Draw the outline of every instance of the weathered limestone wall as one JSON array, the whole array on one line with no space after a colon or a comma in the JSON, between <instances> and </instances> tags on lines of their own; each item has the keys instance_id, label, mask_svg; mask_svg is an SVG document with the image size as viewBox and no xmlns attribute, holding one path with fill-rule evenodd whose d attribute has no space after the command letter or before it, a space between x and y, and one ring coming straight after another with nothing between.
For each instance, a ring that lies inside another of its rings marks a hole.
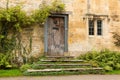
<instances>
[{"instance_id":1,"label":"weathered limestone wall","mask_svg":"<svg viewBox=\"0 0 120 80\"><path fill-rule=\"evenodd\" d=\"M25 47L27 52L29 52L31 48L31 56L32 55L35 57L39 57L39 55L43 55L44 51L44 35L43 37L44 33L44 28L39 26L40 25L33 25L35 26L25 27L23 28L22 32L21 36L22 34L22 41L23 47Z\"/></svg>"},{"instance_id":2,"label":"weathered limestone wall","mask_svg":"<svg viewBox=\"0 0 120 80\"><path fill-rule=\"evenodd\" d=\"M9 0L8 7L12 6L21 5L23 9L29 13L33 10L39 7L39 6L42 1L43 0ZM4 7L5 9L7 1L8 0L0 0L0 7L3 8Z\"/></svg>"},{"instance_id":3,"label":"weathered limestone wall","mask_svg":"<svg viewBox=\"0 0 120 80\"><path fill-rule=\"evenodd\" d=\"M116 47L113 43L114 40L112 36L113 36L113 32L120 31L120 16L119 18L120 10L120 1L118 0L89 0L89 4L87 1L88 0L71 0L73 1L68 0L64 0L64 1L68 1L66 3L66 10L71 12L73 13L69 15L69 35L68 39L69 45L69 51L71 55L75 55L76 56L83 52L89 51L92 50L99 50L107 48L111 50L115 50L116 51L120 50L120 49ZM102 17L103 23L103 32L102 36L96 36L98 35L90 36L88 34L88 24L87 17L84 15L89 12L90 14L101 15L105 15L108 17ZM89 5L89 10L88 8Z\"/></svg>"},{"instance_id":4,"label":"weathered limestone wall","mask_svg":"<svg viewBox=\"0 0 120 80\"><path fill-rule=\"evenodd\" d=\"M110 25L109 30L109 35L112 36L112 33L115 32L120 32L120 9L119 11L120 7L120 0L109 0L109 10L110 20L109 27ZM111 42L110 49L116 50L120 50L120 48L115 47ZM110 41L113 42L113 41L112 37Z\"/></svg>"},{"instance_id":5,"label":"weathered limestone wall","mask_svg":"<svg viewBox=\"0 0 120 80\"><path fill-rule=\"evenodd\" d=\"M87 1L88 0L61 0L65 3L66 7L65 7L67 12L68 11L72 13L70 14L69 15L68 40L68 50L70 54L71 55L76 56L83 52L93 50L100 50L106 48L113 50L120 50L115 45L114 47L113 41L114 39L112 38L113 34L113 32L120 31L120 10L120 0L89 0L89 4ZM40 26L35 26L30 30L27 28L26 27L23 31L23 41L25 44L26 46L29 41L27 41L27 36L32 36L32 42L33 40L32 47L32 53L39 54L37 53L41 53L44 51L44 47L43 36L44 32L43 28L39 27ZM89 36L88 33L88 16L84 15L87 14L89 12L90 14L101 15L108 15L104 17L102 17L103 23L103 35L101 36L93 35L95 36ZM9 6L13 6L17 4L21 4L23 5L23 9L27 11L28 13L37 8L38 8L42 1L45 1L43 0L8 0L10 1ZM0 0L0 7L5 7L6 5L6 0ZM47 0L47 2L51 2L53 0ZM29 33L32 29L32 33L30 35Z\"/></svg>"},{"instance_id":6,"label":"weathered limestone wall","mask_svg":"<svg viewBox=\"0 0 120 80\"><path fill-rule=\"evenodd\" d=\"M68 49L71 55L75 55L79 53L84 49L84 50L87 49L87 34L86 29L87 31L86 23L87 22L83 20L83 16L84 16L87 10L85 9L87 9L87 5L85 4L87 4L86 0L66 0L68 1L64 0L66 1L66 9L67 11L71 11L72 12L69 16L69 29L68 33L69 31L68 35L69 33L68 40L68 44L69 42L68 47L69 45Z\"/></svg>"}]
</instances>

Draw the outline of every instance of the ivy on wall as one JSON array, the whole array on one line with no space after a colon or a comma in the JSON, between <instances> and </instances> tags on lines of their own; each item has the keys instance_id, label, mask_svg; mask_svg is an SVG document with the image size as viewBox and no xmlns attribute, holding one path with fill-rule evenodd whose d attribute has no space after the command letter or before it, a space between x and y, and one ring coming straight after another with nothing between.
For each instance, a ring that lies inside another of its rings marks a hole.
<instances>
[{"instance_id":1,"label":"ivy on wall","mask_svg":"<svg viewBox=\"0 0 120 80\"><path fill-rule=\"evenodd\" d=\"M113 34L113 38L115 39L114 44L118 47L120 47L120 34L117 32Z\"/></svg>"},{"instance_id":2,"label":"ivy on wall","mask_svg":"<svg viewBox=\"0 0 120 80\"><path fill-rule=\"evenodd\" d=\"M59 1L61 0L56 0L51 3L51 5L47 5L45 1L44 3L40 5L40 8L35 10L29 15L22 9L22 6L20 6L8 7L9 2L8 1L10 0L7 0L7 3L6 8L0 8L0 55L1 53L6 54L10 54L15 55L16 53L17 52L17 53L21 53L21 40L20 36L21 37L20 33L22 32L22 28L26 26L28 26L28 27L35 24L43 24L48 16L53 12L61 12L65 10L64 7L66 6L61 2ZM13 54L12 54L13 52L15 53ZM17 51L15 51L16 50L17 48ZM10 35L11 33L11 37ZM32 42L31 40L30 42Z\"/></svg>"}]
</instances>

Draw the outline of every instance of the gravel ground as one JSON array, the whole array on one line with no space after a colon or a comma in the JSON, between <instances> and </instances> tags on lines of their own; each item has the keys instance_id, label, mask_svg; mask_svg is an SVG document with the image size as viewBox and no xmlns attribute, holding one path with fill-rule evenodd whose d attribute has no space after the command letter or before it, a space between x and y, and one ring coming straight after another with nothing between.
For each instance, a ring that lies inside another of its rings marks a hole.
<instances>
[{"instance_id":1,"label":"gravel ground","mask_svg":"<svg viewBox=\"0 0 120 80\"><path fill-rule=\"evenodd\" d=\"M38 77L40 76L34 77L24 77L26 76L20 77L10 77L4 78L0 78L0 80L120 80L120 75L71 75L67 76L42 76Z\"/></svg>"}]
</instances>

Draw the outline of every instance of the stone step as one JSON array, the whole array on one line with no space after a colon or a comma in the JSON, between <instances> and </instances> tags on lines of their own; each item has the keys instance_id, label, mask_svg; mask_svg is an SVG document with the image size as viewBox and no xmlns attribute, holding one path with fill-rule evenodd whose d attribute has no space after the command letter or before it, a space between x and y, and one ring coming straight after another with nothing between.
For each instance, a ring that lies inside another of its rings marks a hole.
<instances>
[{"instance_id":1,"label":"stone step","mask_svg":"<svg viewBox=\"0 0 120 80\"><path fill-rule=\"evenodd\" d=\"M75 57L71 56L46 56L47 59L73 59Z\"/></svg>"},{"instance_id":2,"label":"stone step","mask_svg":"<svg viewBox=\"0 0 120 80\"><path fill-rule=\"evenodd\" d=\"M41 62L83 62L85 60L41 60Z\"/></svg>"},{"instance_id":3,"label":"stone step","mask_svg":"<svg viewBox=\"0 0 120 80\"><path fill-rule=\"evenodd\" d=\"M26 71L30 73L33 72L53 72L66 71L79 71L92 70L103 70L103 68L67 68L65 69L29 69Z\"/></svg>"},{"instance_id":4,"label":"stone step","mask_svg":"<svg viewBox=\"0 0 120 80\"><path fill-rule=\"evenodd\" d=\"M91 66L91 64L36 64L36 66Z\"/></svg>"}]
</instances>

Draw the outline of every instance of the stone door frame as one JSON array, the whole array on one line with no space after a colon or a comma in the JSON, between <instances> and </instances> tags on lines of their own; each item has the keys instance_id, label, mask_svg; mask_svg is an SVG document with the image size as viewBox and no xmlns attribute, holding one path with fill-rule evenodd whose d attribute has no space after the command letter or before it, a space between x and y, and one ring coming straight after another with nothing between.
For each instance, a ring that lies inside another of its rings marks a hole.
<instances>
[{"instance_id":1,"label":"stone door frame","mask_svg":"<svg viewBox=\"0 0 120 80\"><path fill-rule=\"evenodd\" d=\"M65 43L64 52L68 52L68 14L52 14L51 17L63 17L65 22L64 26L66 27L64 27L65 31L65 36L64 40L65 38ZM44 26L44 52L47 53L48 51L48 19L47 19ZM46 53L45 56L47 56Z\"/></svg>"}]
</instances>

